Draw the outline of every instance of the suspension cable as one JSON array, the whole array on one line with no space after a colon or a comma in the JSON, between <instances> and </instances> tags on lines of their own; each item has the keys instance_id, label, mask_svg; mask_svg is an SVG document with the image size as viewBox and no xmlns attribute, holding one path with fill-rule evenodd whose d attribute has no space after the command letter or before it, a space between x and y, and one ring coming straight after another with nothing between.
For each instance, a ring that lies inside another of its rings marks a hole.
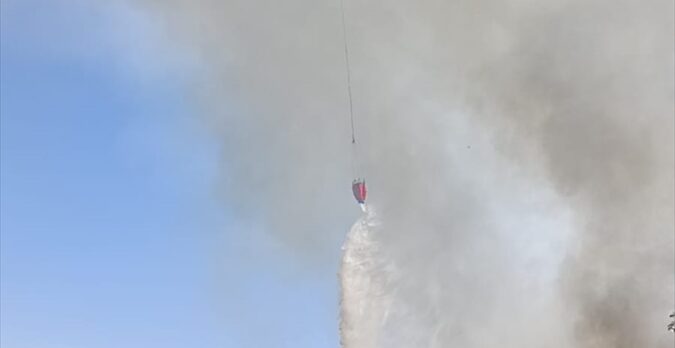
<instances>
[{"instance_id":1,"label":"suspension cable","mask_svg":"<svg viewBox=\"0 0 675 348\"><path fill-rule=\"evenodd\" d=\"M352 144L356 144L355 133L354 119L353 106L352 94L351 81L351 73L349 55L347 35L345 20L344 0L340 0L340 4L342 24L343 33L344 49L346 68L347 83L347 87L349 103L349 112L350 118L351 132Z\"/></svg>"}]
</instances>

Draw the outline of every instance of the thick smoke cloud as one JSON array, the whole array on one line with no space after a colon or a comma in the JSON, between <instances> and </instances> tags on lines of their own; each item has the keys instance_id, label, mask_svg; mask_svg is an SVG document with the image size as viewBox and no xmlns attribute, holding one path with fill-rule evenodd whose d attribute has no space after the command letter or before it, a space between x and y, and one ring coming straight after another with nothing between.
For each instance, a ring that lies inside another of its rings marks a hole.
<instances>
[{"instance_id":1,"label":"thick smoke cloud","mask_svg":"<svg viewBox=\"0 0 675 348\"><path fill-rule=\"evenodd\" d=\"M663 328L667 314L673 306L674 125L673 4L670 0L631 1L429 0L412 2L396 1L346 2L358 144L359 174L366 175L382 224L378 242L397 271L386 287L399 306L385 327L394 339L385 346L542 347L669 347L673 342ZM194 87L206 120L223 141L223 192L240 215L260 222L293 250L320 262L355 217L348 185L352 179L339 2L251 0L148 1L148 8L162 16L176 42L198 53L205 63L204 78Z\"/></svg>"}]
</instances>

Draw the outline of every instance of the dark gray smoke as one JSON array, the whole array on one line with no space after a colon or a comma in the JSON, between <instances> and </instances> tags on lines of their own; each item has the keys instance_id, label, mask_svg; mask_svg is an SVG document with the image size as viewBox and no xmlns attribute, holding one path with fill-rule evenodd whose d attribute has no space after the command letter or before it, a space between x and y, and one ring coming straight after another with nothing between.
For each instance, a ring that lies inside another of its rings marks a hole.
<instances>
[{"instance_id":1,"label":"dark gray smoke","mask_svg":"<svg viewBox=\"0 0 675 348\"><path fill-rule=\"evenodd\" d=\"M456 346L469 347L671 347L672 339L664 329L667 314L673 307L674 111L673 4L671 0L563 0L345 1L350 42L359 163L371 189L371 204L378 207L382 230L377 239L399 274L388 281L387 289L400 307L384 327L396 337L386 347ZM223 141L223 192L239 214L259 222L300 255L321 262L359 211L350 198L350 146L339 3L302 0L176 0L148 2L148 8L164 17L168 33L204 60L204 76L194 87L206 120Z\"/></svg>"}]
</instances>

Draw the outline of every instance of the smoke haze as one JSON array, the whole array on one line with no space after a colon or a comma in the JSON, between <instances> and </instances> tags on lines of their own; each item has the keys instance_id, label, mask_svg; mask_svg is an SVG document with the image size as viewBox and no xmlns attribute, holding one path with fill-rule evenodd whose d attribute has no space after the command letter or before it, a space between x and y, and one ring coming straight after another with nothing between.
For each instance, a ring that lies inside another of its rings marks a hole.
<instances>
[{"instance_id":1,"label":"smoke haze","mask_svg":"<svg viewBox=\"0 0 675 348\"><path fill-rule=\"evenodd\" d=\"M377 347L562 347L598 348L671 347L672 339L665 330L667 315L674 305L674 125L673 2L669 0L629 1L440 0L347 2L345 6L350 50L360 174L368 179L371 204L377 207L380 223L372 234L384 260L397 270L388 276L383 289L393 306L379 336L389 338ZM194 85L205 119L222 141L224 173L220 192L234 202L237 214L259 222L300 256L320 263L359 211L350 195L350 140L339 2L251 0L147 1L147 8L164 18L168 32L204 62L203 78Z\"/></svg>"}]
</instances>

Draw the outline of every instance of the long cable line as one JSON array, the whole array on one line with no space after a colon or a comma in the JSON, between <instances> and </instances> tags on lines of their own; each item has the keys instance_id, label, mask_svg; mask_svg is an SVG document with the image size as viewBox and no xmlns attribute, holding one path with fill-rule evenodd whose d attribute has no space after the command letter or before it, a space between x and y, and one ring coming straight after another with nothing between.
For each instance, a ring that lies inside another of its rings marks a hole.
<instances>
[{"instance_id":1,"label":"long cable line","mask_svg":"<svg viewBox=\"0 0 675 348\"><path fill-rule=\"evenodd\" d=\"M351 72L350 65L348 44L346 26L345 21L344 0L340 0L341 17L342 23L343 34L344 50L346 67L347 83L347 87L349 103L349 112L350 118L351 132L352 144L356 144L355 131L354 121L353 104L352 92L351 83Z\"/></svg>"}]
</instances>

